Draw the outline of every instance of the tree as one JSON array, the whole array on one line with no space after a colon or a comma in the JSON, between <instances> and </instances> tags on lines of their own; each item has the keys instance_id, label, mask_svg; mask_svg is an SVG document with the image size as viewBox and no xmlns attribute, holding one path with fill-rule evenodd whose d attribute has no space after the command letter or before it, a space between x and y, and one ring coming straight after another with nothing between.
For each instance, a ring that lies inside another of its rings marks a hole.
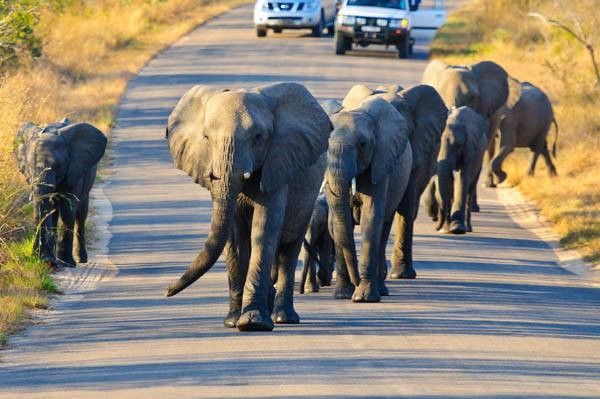
<instances>
[{"instance_id":1,"label":"tree","mask_svg":"<svg viewBox=\"0 0 600 399\"><path fill-rule=\"evenodd\" d=\"M37 1L33 0L22 0L18 1L8 0L0 0L0 70L13 66L18 65L21 58L26 56L35 58L40 56L42 47L41 40L35 35L35 28L39 21Z\"/></svg>"}]
</instances>

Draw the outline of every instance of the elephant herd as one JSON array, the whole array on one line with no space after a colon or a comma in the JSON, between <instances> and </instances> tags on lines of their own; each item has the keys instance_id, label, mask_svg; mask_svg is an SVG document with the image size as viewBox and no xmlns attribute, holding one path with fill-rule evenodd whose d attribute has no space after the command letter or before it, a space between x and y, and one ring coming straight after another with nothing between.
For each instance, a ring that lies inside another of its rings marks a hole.
<instances>
[{"instance_id":1,"label":"elephant herd","mask_svg":"<svg viewBox=\"0 0 600 399\"><path fill-rule=\"evenodd\" d=\"M301 293L310 293L332 284L333 264L336 270L334 297L359 302L377 302L389 294L385 279L415 279L412 252L413 227L423 192L426 210L440 230L460 234L472 231L471 213L478 211L476 186L483 164L487 164L485 184L492 186L506 179L501 162L516 147L529 147L534 153L530 174L540 153L552 174L556 173L545 139L554 120L551 106L545 94L529 83L521 83L508 76L501 66L488 61L466 66L451 66L433 60L424 72L423 83L406 89L396 85L373 88L362 85L353 86L342 101L330 100L320 104L303 85L292 83L279 83L248 90L230 90L197 85L184 94L168 118L166 137L175 165L211 192L212 204L211 228L203 247L184 274L167 288L166 296L176 295L206 273L225 252L231 305L223 324L244 331L271 331L276 323L300 323L293 302L296 263L304 246ZM39 227L34 250L53 266L72 266L86 262L85 229L89 194L95 178L96 166L104 153L107 138L92 125L65 120L42 128L29 123L18 131L15 153L20 168L33 188L34 207ZM393 227L395 239L389 274L385 249ZM358 256L353 230L360 224L360 252ZM55 237L59 218L62 223L58 243Z\"/></svg>"}]
</instances>

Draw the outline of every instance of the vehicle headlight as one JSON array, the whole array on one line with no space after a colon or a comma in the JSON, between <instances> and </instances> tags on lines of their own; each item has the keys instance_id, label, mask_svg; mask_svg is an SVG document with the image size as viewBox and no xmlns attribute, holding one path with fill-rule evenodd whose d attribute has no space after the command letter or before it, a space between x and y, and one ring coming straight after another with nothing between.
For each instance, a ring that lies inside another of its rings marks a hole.
<instances>
[{"instance_id":1,"label":"vehicle headlight","mask_svg":"<svg viewBox=\"0 0 600 399\"><path fill-rule=\"evenodd\" d=\"M356 17L356 24L361 25L365 25L367 21L366 18L362 17Z\"/></svg>"},{"instance_id":2,"label":"vehicle headlight","mask_svg":"<svg viewBox=\"0 0 600 399\"><path fill-rule=\"evenodd\" d=\"M406 29L408 26L408 19L403 18L401 19L391 19L389 23L389 27L392 28L402 28Z\"/></svg>"},{"instance_id":3,"label":"vehicle headlight","mask_svg":"<svg viewBox=\"0 0 600 399\"><path fill-rule=\"evenodd\" d=\"M386 19L377 19L376 22L377 25L381 27L384 27L388 25L388 20Z\"/></svg>"},{"instance_id":4,"label":"vehicle headlight","mask_svg":"<svg viewBox=\"0 0 600 399\"><path fill-rule=\"evenodd\" d=\"M337 19L338 24L347 25L354 25L356 22L356 17L354 16L349 16L341 14L338 14Z\"/></svg>"}]
</instances>

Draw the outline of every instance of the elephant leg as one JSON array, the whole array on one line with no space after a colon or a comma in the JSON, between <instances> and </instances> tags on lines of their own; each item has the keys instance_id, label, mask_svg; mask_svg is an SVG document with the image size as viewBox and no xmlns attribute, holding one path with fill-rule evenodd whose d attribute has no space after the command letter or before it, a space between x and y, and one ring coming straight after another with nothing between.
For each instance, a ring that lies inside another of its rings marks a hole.
<instances>
[{"instance_id":1,"label":"elephant leg","mask_svg":"<svg viewBox=\"0 0 600 399\"><path fill-rule=\"evenodd\" d=\"M315 256L317 256L317 249L319 246L318 234L315 233L312 221L309 225L309 230L304 238L309 245L303 245L302 251L303 257L303 267L301 280L299 286L299 291L301 294L318 292L319 288L316 277L316 264Z\"/></svg>"},{"instance_id":2,"label":"elephant leg","mask_svg":"<svg viewBox=\"0 0 600 399\"><path fill-rule=\"evenodd\" d=\"M465 216L467 204L467 195L469 187L469 172L464 168L459 171L459 179L455 179L454 190L454 196L452 204L452 208L449 231L453 234L465 234L467 230L465 223Z\"/></svg>"},{"instance_id":3,"label":"elephant leg","mask_svg":"<svg viewBox=\"0 0 600 399\"><path fill-rule=\"evenodd\" d=\"M381 235L381 241L379 246L378 267L378 282L379 292L381 296L389 296L389 290L385 284L385 280L387 276L387 264L385 252L391 229L394 220L384 223Z\"/></svg>"},{"instance_id":4,"label":"elephant leg","mask_svg":"<svg viewBox=\"0 0 600 399\"><path fill-rule=\"evenodd\" d=\"M292 243L281 244L278 251L277 262L277 266L279 270L272 318L275 323L282 324L299 324L300 318L296 312L293 305L293 296L295 272L297 260L302 244L303 239L301 238Z\"/></svg>"},{"instance_id":5,"label":"elephant leg","mask_svg":"<svg viewBox=\"0 0 600 399\"><path fill-rule=\"evenodd\" d=\"M483 163L485 166L485 177L483 182L483 186L486 187L495 188L496 186L494 179L494 175L491 168L491 162L494 158L496 147L496 139L494 135L491 139L486 150L484 154L484 158Z\"/></svg>"},{"instance_id":6,"label":"elephant leg","mask_svg":"<svg viewBox=\"0 0 600 399\"><path fill-rule=\"evenodd\" d=\"M74 267L76 263L73 257L73 245L74 229L76 213L75 206L70 200L62 199L58 201L59 214L62 225L60 231L60 236L58 242L58 258L64 266Z\"/></svg>"},{"instance_id":7,"label":"elephant leg","mask_svg":"<svg viewBox=\"0 0 600 399\"><path fill-rule=\"evenodd\" d=\"M341 246L338 242L334 240L335 249L336 269L336 283L334 291L334 299L351 299L355 288L351 281L345 259L343 255L343 251Z\"/></svg>"},{"instance_id":8,"label":"elephant leg","mask_svg":"<svg viewBox=\"0 0 600 399\"><path fill-rule=\"evenodd\" d=\"M438 211L438 205L435 196L436 189L435 178L432 178L425 190L424 195L424 206L426 210L427 214L434 222L437 221Z\"/></svg>"},{"instance_id":9,"label":"elephant leg","mask_svg":"<svg viewBox=\"0 0 600 399\"><path fill-rule=\"evenodd\" d=\"M332 268L333 264L332 260L333 240L327 231L323 231L321 239L321 244L319 247L319 257L320 261L319 268L317 275L317 281L320 286L331 286L332 272L333 272Z\"/></svg>"},{"instance_id":10,"label":"elephant leg","mask_svg":"<svg viewBox=\"0 0 600 399\"><path fill-rule=\"evenodd\" d=\"M244 287L242 305L242 313L237 324L238 329L242 331L270 331L274 328L269 309L269 301L272 291L272 283L270 277L270 271L275 259L275 253L278 247L284 218L287 195L287 185L275 192L268 194L258 194L258 199L254 201L254 206L251 233L251 253L247 278Z\"/></svg>"},{"instance_id":11,"label":"elephant leg","mask_svg":"<svg viewBox=\"0 0 600 399\"><path fill-rule=\"evenodd\" d=\"M86 246L86 235L85 228L89 207L89 197L80 202L77 207L76 216L75 232L74 251L77 263L87 263L88 257Z\"/></svg>"},{"instance_id":12,"label":"elephant leg","mask_svg":"<svg viewBox=\"0 0 600 399\"><path fill-rule=\"evenodd\" d=\"M502 122L500 141L498 152L492 160L491 163L491 169L498 181L498 184L503 182L507 177L506 173L502 169L502 165L507 156L514 150L516 143L516 128L515 123L511 118L510 122L506 120Z\"/></svg>"},{"instance_id":13,"label":"elephant leg","mask_svg":"<svg viewBox=\"0 0 600 399\"><path fill-rule=\"evenodd\" d=\"M467 198L467 204L465 221L466 223L466 230L467 232L471 232L473 231L472 222L472 215L473 209L472 211L473 202L472 198L475 194L476 196L477 188L477 180L476 180L470 185L469 190L469 192Z\"/></svg>"},{"instance_id":14,"label":"elephant leg","mask_svg":"<svg viewBox=\"0 0 600 399\"><path fill-rule=\"evenodd\" d=\"M540 154L540 152L535 149L534 148L532 158L527 172L528 176L534 176L536 164L539 156Z\"/></svg>"},{"instance_id":15,"label":"elephant leg","mask_svg":"<svg viewBox=\"0 0 600 399\"><path fill-rule=\"evenodd\" d=\"M413 267L412 252L413 228L415 216L418 205L418 196L416 190L416 186L411 175L411 179L394 217L395 221L395 238L391 269L390 274L390 279L414 279L417 275Z\"/></svg>"},{"instance_id":16,"label":"elephant leg","mask_svg":"<svg viewBox=\"0 0 600 399\"><path fill-rule=\"evenodd\" d=\"M224 326L230 328L235 328L240 317L241 313L244 285L247 277L250 254L250 231L247 220L239 208L236 211L236 219L234 228L226 247L226 265L228 273L229 292L230 298L229 312L224 319Z\"/></svg>"},{"instance_id":17,"label":"elephant leg","mask_svg":"<svg viewBox=\"0 0 600 399\"><path fill-rule=\"evenodd\" d=\"M542 153L548 172L550 176L557 176L557 171L555 166L552 161L549 151L547 147L547 143L545 143L542 149Z\"/></svg>"}]
</instances>

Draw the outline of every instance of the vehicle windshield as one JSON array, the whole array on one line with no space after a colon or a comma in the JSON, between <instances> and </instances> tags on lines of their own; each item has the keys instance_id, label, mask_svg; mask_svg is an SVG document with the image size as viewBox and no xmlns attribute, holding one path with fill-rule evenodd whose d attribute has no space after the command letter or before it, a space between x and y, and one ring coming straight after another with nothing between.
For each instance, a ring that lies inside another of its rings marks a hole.
<instances>
[{"instance_id":1,"label":"vehicle windshield","mask_svg":"<svg viewBox=\"0 0 600 399\"><path fill-rule=\"evenodd\" d=\"M361 6L380 7L384 8L405 9L406 7L406 0L348 0L347 5L352 6Z\"/></svg>"}]
</instances>

